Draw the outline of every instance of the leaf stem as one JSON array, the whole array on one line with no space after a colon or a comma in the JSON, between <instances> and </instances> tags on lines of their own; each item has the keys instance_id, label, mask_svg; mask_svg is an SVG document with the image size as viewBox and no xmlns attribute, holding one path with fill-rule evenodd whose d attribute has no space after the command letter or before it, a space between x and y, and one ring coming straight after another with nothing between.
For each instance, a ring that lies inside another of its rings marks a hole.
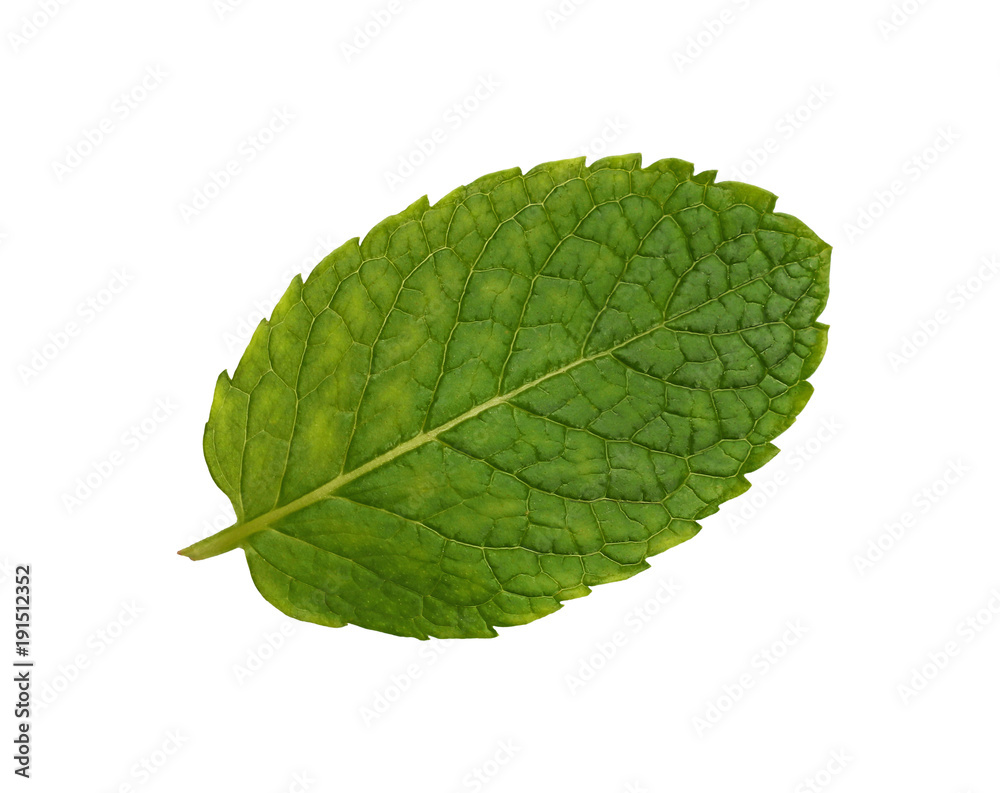
<instances>
[{"instance_id":1,"label":"leaf stem","mask_svg":"<svg viewBox=\"0 0 1000 793\"><path fill-rule=\"evenodd\" d=\"M245 524L237 523L207 538L193 544L179 551L178 554L195 561L213 557L232 550L241 545L244 539L262 528L255 520Z\"/></svg>"}]
</instances>

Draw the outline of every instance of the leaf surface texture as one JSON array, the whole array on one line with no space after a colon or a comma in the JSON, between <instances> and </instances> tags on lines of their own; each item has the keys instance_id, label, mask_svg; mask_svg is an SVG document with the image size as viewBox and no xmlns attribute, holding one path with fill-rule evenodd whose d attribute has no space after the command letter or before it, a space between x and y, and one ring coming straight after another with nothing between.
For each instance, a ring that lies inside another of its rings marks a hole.
<instances>
[{"instance_id":1,"label":"leaf surface texture","mask_svg":"<svg viewBox=\"0 0 1000 793\"><path fill-rule=\"evenodd\" d=\"M694 536L701 520L750 486L744 477L778 452L771 441L791 424L813 391L807 382L826 349L826 326L817 320L827 300L830 248L796 218L774 211L774 195L741 183L714 183L715 172L696 173L687 161L663 160L643 168L639 156L566 160L486 175L430 206L426 197L325 257L304 282L296 276L268 320L260 324L232 377L220 375L204 439L205 456L215 481L233 503L239 522L203 544L201 556L243 547L255 585L268 601L292 617L331 626L353 625L413 637L491 637L499 627L528 623L602 583L625 579L648 567L647 558Z\"/></svg>"}]
</instances>

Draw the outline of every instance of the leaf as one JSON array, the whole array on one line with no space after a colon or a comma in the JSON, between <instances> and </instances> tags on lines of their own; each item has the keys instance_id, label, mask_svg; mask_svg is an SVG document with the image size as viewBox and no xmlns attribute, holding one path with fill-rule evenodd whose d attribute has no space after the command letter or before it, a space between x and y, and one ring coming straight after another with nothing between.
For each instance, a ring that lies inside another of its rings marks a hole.
<instances>
[{"instance_id":1,"label":"leaf","mask_svg":"<svg viewBox=\"0 0 1000 793\"><path fill-rule=\"evenodd\" d=\"M198 560L242 546L258 591L286 615L332 627L348 624L413 637L492 637L496 627L525 624L606 582L625 579L649 567L646 559L695 535L699 521L751 486L744 477L778 453L770 442L792 423L813 392L806 380L823 358L828 326L816 321L827 300L830 248L796 218L773 212L776 196L743 183L714 183L715 171L694 174L690 163L664 159L643 169L638 154L585 163L580 158L490 174L430 205L425 197L329 254L304 281L295 277L268 321L261 322L232 377L220 374L204 438L204 453L214 480L232 501L238 523L180 553Z\"/></svg>"}]
</instances>

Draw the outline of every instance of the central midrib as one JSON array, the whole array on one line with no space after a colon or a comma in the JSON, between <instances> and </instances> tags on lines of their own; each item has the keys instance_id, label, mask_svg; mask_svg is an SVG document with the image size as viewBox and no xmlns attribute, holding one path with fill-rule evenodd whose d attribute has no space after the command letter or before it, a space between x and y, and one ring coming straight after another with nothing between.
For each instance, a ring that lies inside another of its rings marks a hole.
<instances>
[{"instance_id":1,"label":"central midrib","mask_svg":"<svg viewBox=\"0 0 1000 793\"><path fill-rule=\"evenodd\" d=\"M521 386L505 394L498 395L432 430L421 433L356 468L342 474L323 485L284 505L257 517L246 523L237 523L183 550L179 553L193 559L201 559L220 554L238 547L246 539L284 517L307 507L329 496L345 485L434 439L458 425L492 408L507 402L524 392L552 378L565 373L578 366L611 354L617 350L655 331L666 327L668 320L653 326L647 330L603 351L580 358Z\"/></svg>"}]
</instances>

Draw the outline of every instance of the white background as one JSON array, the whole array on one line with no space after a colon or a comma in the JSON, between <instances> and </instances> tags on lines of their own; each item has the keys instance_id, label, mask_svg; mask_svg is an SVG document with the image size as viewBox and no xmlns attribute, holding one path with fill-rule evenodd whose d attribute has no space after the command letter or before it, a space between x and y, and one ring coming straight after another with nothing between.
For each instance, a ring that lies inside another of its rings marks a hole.
<instances>
[{"instance_id":1,"label":"white background","mask_svg":"<svg viewBox=\"0 0 1000 793\"><path fill-rule=\"evenodd\" d=\"M418 791L476 790L505 791L790 791L816 789L953 793L1000 791L996 754L1000 697L1000 543L996 515L996 274L998 153L998 6L987 2L885 2L522 2L340 2L54 2L9 0L0 14L0 261L3 349L2 659L12 659L13 564L30 563L33 572L34 776L9 788L48 791ZM235 367L248 333L296 273L425 193L433 200L491 170L607 152L678 158L763 186L834 246L829 353L814 379L816 394L750 492L705 521L699 537L654 559L653 569L495 639L428 644L349 627L338 631L286 619L256 593L239 552L193 564L174 551L230 523L230 510L204 466L200 441L218 372ZM14 715L4 706L2 774L11 779ZM209 186L230 160L240 172L220 191ZM399 177L440 127L435 149ZM185 211L200 190L213 196L196 215Z\"/></svg>"}]
</instances>

